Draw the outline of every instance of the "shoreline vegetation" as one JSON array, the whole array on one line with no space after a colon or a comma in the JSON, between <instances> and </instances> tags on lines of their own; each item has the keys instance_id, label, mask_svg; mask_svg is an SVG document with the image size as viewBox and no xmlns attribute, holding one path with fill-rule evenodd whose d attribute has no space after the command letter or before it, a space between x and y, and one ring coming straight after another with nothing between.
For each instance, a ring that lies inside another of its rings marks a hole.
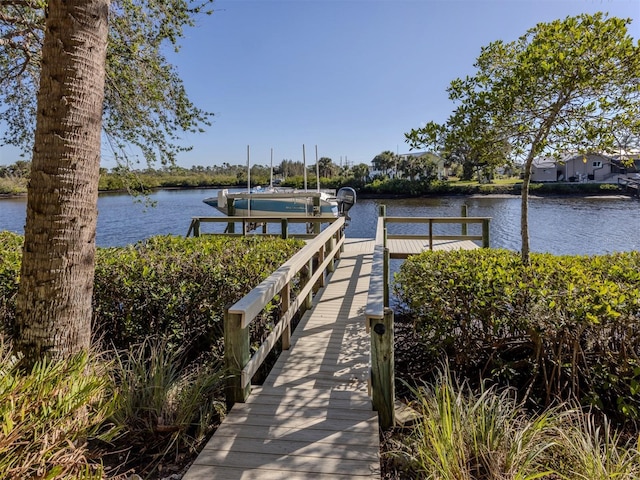
<instances>
[{"instance_id":1,"label":"shoreline vegetation","mask_svg":"<svg viewBox=\"0 0 640 480\"><path fill-rule=\"evenodd\" d=\"M302 162L284 161L277 167L272 168L262 165L252 165L250 178L252 187L273 185L277 187L314 190L319 182L321 188L337 190L342 187L353 187L361 198L414 198L439 196L506 195L513 196L521 194L523 183L520 171L516 168L505 169L503 174L481 171L464 173L464 169L451 167L443 180L433 167L413 171L406 165L398 165L394 168L375 160L371 164L377 169L373 172L367 164L361 164L350 167L339 167L326 157L318 161L319 168L307 168L307 176ZM189 169L176 166L130 170L123 167L116 167L110 170L101 168L99 186L99 193L147 193L163 189L246 188L248 178L246 166L225 164L220 166L206 167L194 166ZM532 183L529 188L530 196L605 196L614 195L629 196L617 183L587 182L556 182ZM12 165L0 167L0 198L22 196L26 194L31 167L30 162L20 161Z\"/></svg>"},{"instance_id":2,"label":"shoreline vegetation","mask_svg":"<svg viewBox=\"0 0 640 480\"><path fill-rule=\"evenodd\" d=\"M402 179L390 179L383 181L373 181L372 183L350 182L321 181L321 188L337 189L343 186L350 186L356 189L359 197L367 199L436 197L441 196L520 196L522 181L516 178L509 178L496 183L485 183L462 181L455 179L443 181L427 182ZM605 183L582 183L555 182L551 183L535 183L530 185L530 197L563 196L628 197L617 184ZM116 193L148 193L160 190L179 190L225 188L243 188L244 185L237 183L219 183L215 182L192 185L177 181L167 181L160 184L146 183L126 186L122 185L101 185L99 194ZM0 182L0 199L25 197L27 193L27 182L6 182ZM288 188L303 188L302 183L296 180L289 182L283 182L280 186ZM308 185L316 185L314 177L308 180ZM264 185L264 183L252 182L253 186Z\"/></svg>"}]
</instances>

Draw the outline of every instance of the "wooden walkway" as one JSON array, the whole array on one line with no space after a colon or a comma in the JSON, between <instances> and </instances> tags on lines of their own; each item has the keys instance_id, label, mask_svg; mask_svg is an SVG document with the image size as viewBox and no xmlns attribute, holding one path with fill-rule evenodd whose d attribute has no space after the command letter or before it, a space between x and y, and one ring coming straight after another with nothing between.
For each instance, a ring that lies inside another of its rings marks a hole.
<instances>
[{"instance_id":1,"label":"wooden walkway","mask_svg":"<svg viewBox=\"0 0 640 480\"><path fill-rule=\"evenodd\" d=\"M374 247L374 239L347 239L344 252L326 286L314 298L314 307L305 314L293 335L290 349L282 353L263 385L254 388L246 403L236 403L182 480L313 479L380 479L378 415L373 409L368 390L370 339L365 328L364 308L367 302ZM405 258L428 248L428 240L389 240L391 258ZM443 250L479 248L473 241L434 241L434 249Z\"/></svg>"},{"instance_id":2,"label":"wooden walkway","mask_svg":"<svg viewBox=\"0 0 640 480\"><path fill-rule=\"evenodd\" d=\"M290 350L283 352L262 387L254 388L246 404L236 403L183 479L187 480L242 479L365 479L380 478L378 417L372 408L367 386L369 366L369 337L364 328L364 309L367 299L373 248L373 239L348 239L344 252L327 286L316 295L313 308L305 314L294 333Z\"/></svg>"}]
</instances>

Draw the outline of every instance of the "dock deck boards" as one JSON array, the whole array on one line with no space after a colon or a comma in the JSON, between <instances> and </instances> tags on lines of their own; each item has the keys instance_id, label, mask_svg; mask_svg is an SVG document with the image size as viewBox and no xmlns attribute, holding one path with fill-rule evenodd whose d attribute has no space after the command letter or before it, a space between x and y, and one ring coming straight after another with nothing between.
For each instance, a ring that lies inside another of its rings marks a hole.
<instances>
[{"instance_id":1,"label":"dock deck boards","mask_svg":"<svg viewBox=\"0 0 640 480\"><path fill-rule=\"evenodd\" d=\"M364 328L364 310L367 300L374 244L373 239L347 239L344 252L326 287L320 290L314 299L314 307L304 315L293 335L290 349L282 353L263 385L254 388L246 403L236 403L184 477L184 480L310 479L365 479L380 478L378 414L372 410L368 389L370 339ZM410 241L406 243L391 241L391 252L404 255L424 250L425 241ZM473 242L439 242L435 249L478 248Z\"/></svg>"},{"instance_id":2,"label":"dock deck boards","mask_svg":"<svg viewBox=\"0 0 640 480\"><path fill-rule=\"evenodd\" d=\"M429 244L428 240L403 239L388 239L387 244L389 248L391 258L401 259L406 258L410 255L414 255L429 249ZM461 249L468 250L480 248L477 244L470 240L433 240L433 250L444 250L448 251Z\"/></svg>"},{"instance_id":3,"label":"dock deck boards","mask_svg":"<svg viewBox=\"0 0 640 480\"><path fill-rule=\"evenodd\" d=\"M378 418L367 392L369 353L369 336L365 333L363 312L367 299L374 241L368 239L348 240L341 258L326 287L320 291L314 300L314 307L304 315L292 337L291 348L281 354L263 386L254 388L246 404L236 403L185 476L183 480L244 479L363 479L380 478Z\"/></svg>"}]
</instances>

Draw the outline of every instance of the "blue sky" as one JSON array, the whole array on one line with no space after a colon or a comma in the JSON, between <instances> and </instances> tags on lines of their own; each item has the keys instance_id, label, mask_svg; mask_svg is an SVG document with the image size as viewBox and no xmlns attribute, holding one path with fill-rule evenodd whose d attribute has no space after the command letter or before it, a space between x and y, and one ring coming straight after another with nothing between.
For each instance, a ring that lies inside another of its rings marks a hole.
<instances>
[{"instance_id":1,"label":"blue sky","mask_svg":"<svg viewBox=\"0 0 640 480\"><path fill-rule=\"evenodd\" d=\"M640 0L217 0L213 16L199 18L197 27L187 31L180 53L170 56L184 80L190 96L199 107L214 113L213 123L204 134L186 136L185 144L193 145L193 150L182 155L177 162L183 166L245 163L247 148L250 144L252 164L268 164L272 147L275 164L283 159L302 160L302 145L306 146L307 163L314 163L316 144L319 157L331 157L335 163L369 163L374 156L385 150L408 152L404 133L431 120L443 122L451 112L453 105L447 98L446 88L453 79L473 73L473 64L483 46L495 40L513 41L536 24L583 13L608 12L612 16L632 18L630 33L636 40L640 38ZM17 159L16 150L0 146L0 163L10 163ZM103 167L115 166L108 152L103 152Z\"/></svg>"}]
</instances>

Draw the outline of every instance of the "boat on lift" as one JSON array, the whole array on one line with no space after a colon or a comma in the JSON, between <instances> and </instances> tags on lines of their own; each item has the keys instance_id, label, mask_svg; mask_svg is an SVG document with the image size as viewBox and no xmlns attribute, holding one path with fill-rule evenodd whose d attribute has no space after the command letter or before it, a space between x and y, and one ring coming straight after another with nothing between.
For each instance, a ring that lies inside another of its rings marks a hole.
<instances>
[{"instance_id":1,"label":"boat on lift","mask_svg":"<svg viewBox=\"0 0 640 480\"><path fill-rule=\"evenodd\" d=\"M270 216L293 217L323 217L334 218L339 216L340 208L336 195L326 191L307 191L303 190L268 188L270 189L255 188L248 192L230 192L226 189L220 190L217 196L204 199L203 201L228 216Z\"/></svg>"},{"instance_id":2,"label":"boat on lift","mask_svg":"<svg viewBox=\"0 0 640 480\"><path fill-rule=\"evenodd\" d=\"M257 187L246 191L231 192L227 189L221 189L215 197L204 198L203 202L213 207L228 216L240 216L249 217L253 216L290 217L314 217L335 218L341 216L349 218L347 213L356 201L356 191L350 187L341 187L337 193L333 190L320 190L319 185L319 172L317 172L318 186L317 190L304 190L273 187L273 179L270 187L266 188ZM250 183L250 175L249 160L247 160L249 175L248 183ZM316 169L318 163L316 158Z\"/></svg>"}]
</instances>

